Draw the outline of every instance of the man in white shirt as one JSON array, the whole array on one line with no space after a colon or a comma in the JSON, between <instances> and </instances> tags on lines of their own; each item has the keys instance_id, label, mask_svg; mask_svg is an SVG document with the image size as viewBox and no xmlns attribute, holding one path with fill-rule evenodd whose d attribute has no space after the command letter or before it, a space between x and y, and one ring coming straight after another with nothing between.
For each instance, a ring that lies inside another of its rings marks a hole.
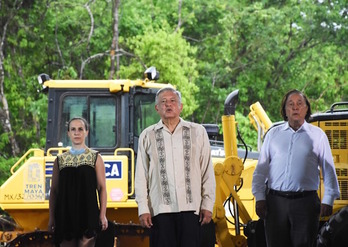
<instances>
[{"instance_id":1,"label":"man in white shirt","mask_svg":"<svg viewBox=\"0 0 348 247\"><path fill-rule=\"evenodd\" d=\"M203 126L183 120L180 116L183 107L180 92L172 88L168 87L159 90L156 96L156 103L155 108L161 118L158 123L147 128L140 134L135 181L135 193L140 223L143 227L151 228L150 247L199 247L201 225L208 224L211 220L215 197L215 178L212 163L210 145L207 133Z\"/></svg>"},{"instance_id":2,"label":"man in white shirt","mask_svg":"<svg viewBox=\"0 0 348 247\"><path fill-rule=\"evenodd\" d=\"M297 90L291 90L283 97L281 112L285 123L270 129L266 135L256 168L253 175L252 191L256 199L256 212L260 218L265 220L265 233L268 247L302 247L306 246L312 247L316 240L319 224L319 216L329 216L332 212L334 200L339 197L339 188L330 146L326 135L320 128L306 122L311 114L310 103L304 94ZM321 203L317 193L320 181L320 168L322 171L325 190Z\"/></svg>"}]
</instances>

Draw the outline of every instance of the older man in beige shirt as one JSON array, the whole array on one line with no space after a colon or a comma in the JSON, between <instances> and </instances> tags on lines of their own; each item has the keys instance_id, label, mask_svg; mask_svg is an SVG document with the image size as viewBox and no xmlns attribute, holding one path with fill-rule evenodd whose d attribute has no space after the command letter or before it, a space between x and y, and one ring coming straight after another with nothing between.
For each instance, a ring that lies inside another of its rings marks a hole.
<instances>
[{"instance_id":1,"label":"older man in beige shirt","mask_svg":"<svg viewBox=\"0 0 348 247\"><path fill-rule=\"evenodd\" d=\"M182 110L181 93L172 88L163 88L157 94L155 107L161 118L158 123L147 128L140 135L136 170L135 187L136 200L138 204L139 219L142 227L151 228L150 247L169 247L173 246L190 247L199 246L199 238L200 226L210 222L215 199L215 180L210 151L210 146L208 136L203 126L183 120L180 116Z\"/></svg>"}]
</instances>

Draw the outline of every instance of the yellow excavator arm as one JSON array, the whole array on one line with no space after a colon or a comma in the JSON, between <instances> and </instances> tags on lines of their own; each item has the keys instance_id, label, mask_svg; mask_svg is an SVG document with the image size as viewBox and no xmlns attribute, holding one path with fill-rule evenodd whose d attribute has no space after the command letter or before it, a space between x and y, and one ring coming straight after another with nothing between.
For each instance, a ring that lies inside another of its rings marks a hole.
<instances>
[{"instance_id":1,"label":"yellow excavator arm","mask_svg":"<svg viewBox=\"0 0 348 247\"><path fill-rule=\"evenodd\" d=\"M235 117L235 111L238 100L238 90L235 90L227 96L224 106L224 114L222 117L222 123L224 143L225 158L215 162L214 167L216 182L216 200L214 210L213 218L215 225L216 236L218 246L223 247L247 247L247 238L240 232L240 219L244 225L252 220L251 211L245 205L238 192L243 182L242 173L244 169L244 165L242 159L238 157L237 140L237 123ZM259 102L254 103L256 104L251 105L249 117L251 122L259 134L259 147L261 147L261 140L266 131L273 125ZM234 231L228 223L227 215L225 209L226 199L232 204L232 215L234 223ZM249 178L254 169L248 170ZM253 163L256 165L256 161Z\"/></svg>"},{"instance_id":2,"label":"yellow excavator arm","mask_svg":"<svg viewBox=\"0 0 348 247\"><path fill-rule=\"evenodd\" d=\"M231 93L227 98L225 102L224 115L222 118L222 122L224 141L225 159L221 162L217 162L214 164L214 168L216 180L216 198L213 217L215 224L215 228L217 240L219 246L247 246L246 238L240 234L239 227L239 216L244 223L251 221L251 218L238 195L236 189L240 185L241 181L240 177L243 170L243 161L238 157L237 146L237 140L235 114L235 109L238 99L238 90ZM235 226L235 235L231 234L227 223L224 203L227 198L231 198L233 205Z\"/></svg>"}]
</instances>

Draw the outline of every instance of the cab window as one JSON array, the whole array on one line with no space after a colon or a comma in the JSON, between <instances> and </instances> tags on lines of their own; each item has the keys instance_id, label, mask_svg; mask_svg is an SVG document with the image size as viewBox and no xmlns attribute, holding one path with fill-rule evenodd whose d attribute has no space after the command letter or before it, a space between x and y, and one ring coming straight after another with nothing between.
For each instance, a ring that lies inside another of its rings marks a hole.
<instances>
[{"instance_id":1,"label":"cab window","mask_svg":"<svg viewBox=\"0 0 348 247\"><path fill-rule=\"evenodd\" d=\"M136 105L135 112L134 124L135 126L135 136L139 137L140 133L147 127L158 122L160 118L158 114L155 109L155 94L137 94L135 97L135 107Z\"/></svg>"},{"instance_id":2,"label":"cab window","mask_svg":"<svg viewBox=\"0 0 348 247\"><path fill-rule=\"evenodd\" d=\"M63 147L71 146L71 142L67 136L67 124L70 119L74 117L83 117L90 123L90 129L88 137L86 139L86 145L92 148L111 148L116 146L116 98L112 97L94 96L86 96L68 95L63 98L60 125L59 139Z\"/></svg>"}]
</instances>

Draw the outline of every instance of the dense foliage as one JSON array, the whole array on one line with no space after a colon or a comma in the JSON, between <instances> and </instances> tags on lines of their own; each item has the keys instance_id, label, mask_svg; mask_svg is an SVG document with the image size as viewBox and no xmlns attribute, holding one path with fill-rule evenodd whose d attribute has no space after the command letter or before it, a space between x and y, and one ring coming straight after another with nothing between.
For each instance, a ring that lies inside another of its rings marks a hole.
<instances>
[{"instance_id":1,"label":"dense foliage","mask_svg":"<svg viewBox=\"0 0 348 247\"><path fill-rule=\"evenodd\" d=\"M166 1L148 0L77 0L73 1L63 0L28 1L18 0L0 0L0 124L0 170L8 170L8 162L2 161L21 154L31 147L43 147L45 142L46 112L47 97L40 93L36 78L39 73L46 73L55 79L78 78L91 79L124 78L135 79L141 77L146 68L154 66L161 72L160 82L170 82L183 92L184 109L183 116L190 120L201 123L220 123L225 98L232 90L239 89L240 94L237 117L241 131L249 143L255 147L256 133L248 123L247 116L250 104L259 100L273 121L280 121L279 108L281 99L285 92L293 88L301 90L309 97L314 111L321 111L328 108L333 102L348 100L348 73L347 64L348 10L343 1L309 0L276 1L200 0L170 0ZM116 56L117 66L112 65Z\"/></svg>"}]
</instances>

